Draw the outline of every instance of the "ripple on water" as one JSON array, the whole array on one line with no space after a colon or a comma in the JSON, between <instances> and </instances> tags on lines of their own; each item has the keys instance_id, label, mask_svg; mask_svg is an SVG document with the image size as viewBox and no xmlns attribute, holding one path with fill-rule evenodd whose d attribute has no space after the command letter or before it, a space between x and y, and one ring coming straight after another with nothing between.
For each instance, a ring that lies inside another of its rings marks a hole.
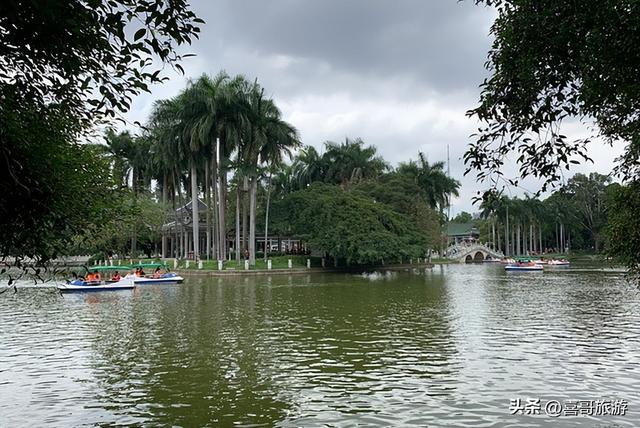
<instances>
[{"instance_id":1,"label":"ripple on water","mask_svg":"<svg viewBox=\"0 0 640 428\"><path fill-rule=\"evenodd\" d=\"M506 275L499 266L447 266L433 271L369 276L317 275L230 280L195 279L178 286L144 287L133 292L62 296L50 289L35 288L0 297L0 393L0 426L150 425L222 426L472 426L485 427L592 426L597 423L631 427L640 417L638 409L640 374L634 367L640 356L640 302L619 273L562 271L533 275ZM624 398L631 402L627 418L552 418L509 415L509 398L539 397L545 400Z\"/></svg>"}]
</instances>

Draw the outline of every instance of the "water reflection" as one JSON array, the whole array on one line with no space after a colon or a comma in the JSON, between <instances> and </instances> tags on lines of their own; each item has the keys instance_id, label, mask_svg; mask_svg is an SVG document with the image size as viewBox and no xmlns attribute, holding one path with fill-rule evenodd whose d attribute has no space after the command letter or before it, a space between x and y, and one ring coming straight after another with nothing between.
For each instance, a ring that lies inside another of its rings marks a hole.
<instances>
[{"instance_id":1,"label":"water reflection","mask_svg":"<svg viewBox=\"0 0 640 428\"><path fill-rule=\"evenodd\" d=\"M42 426L112 425L241 426L411 425L464 426L593 426L595 420L584 418L555 419L508 415L508 399L518 397L569 399L626 398L632 403L628 418L604 420L629 427L640 415L633 407L640 375L632 368L639 355L638 299L617 273L552 272L541 275L507 275L497 266L453 266L368 276L320 275L190 279L182 285L148 286L131 291L61 296L52 290L32 289L0 300L0 391L13 399L0 400L0 424Z\"/></svg>"}]
</instances>

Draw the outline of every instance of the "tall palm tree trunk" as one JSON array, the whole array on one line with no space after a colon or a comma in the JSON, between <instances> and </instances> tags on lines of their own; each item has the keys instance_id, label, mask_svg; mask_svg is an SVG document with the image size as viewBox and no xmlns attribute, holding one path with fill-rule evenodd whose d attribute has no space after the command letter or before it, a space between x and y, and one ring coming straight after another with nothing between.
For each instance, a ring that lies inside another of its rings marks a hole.
<instances>
[{"instance_id":1,"label":"tall palm tree trunk","mask_svg":"<svg viewBox=\"0 0 640 428\"><path fill-rule=\"evenodd\" d=\"M530 223L530 236L529 234L530 249L533 253L534 252L536 251L535 246L535 241L534 228L533 223Z\"/></svg>"},{"instance_id":2,"label":"tall palm tree trunk","mask_svg":"<svg viewBox=\"0 0 640 428\"><path fill-rule=\"evenodd\" d=\"M257 191L257 178L252 175L250 183L250 193L249 228L249 262L251 266L255 266L256 258L255 245L256 235L255 237L256 215Z\"/></svg>"},{"instance_id":3,"label":"tall palm tree trunk","mask_svg":"<svg viewBox=\"0 0 640 428\"><path fill-rule=\"evenodd\" d=\"M211 211L210 188L210 181L209 177L210 173L209 170L208 163L205 159L205 198L207 207L206 214L206 255L208 261L211 257Z\"/></svg>"},{"instance_id":4,"label":"tall palm tree trunk","mask_svg":"<svg viewBox=\"0 0 640 428\"><path fill-rule=\"evenodd\" d=\"M505 235L505 255L508 256L511 254L509 246L509 222L508 205L506 208L506 214Z\"/></svg>"},{"instance_id":5,"label":"tall palm tree trunk","mask_svg":"<svg viewBox=\"0 0 640 428\"><path fill-rule=\"evenodd\" d=\"M131 257L135 257L137 250L137 222L135 218L132 226L131 247ZM138 176L138 172L137 168L132 168L132 187L134 198L134 209L135 211L135 206L137 202L138 186L137 188Z\"/></svg>"},{"instance_id":6,"label":"tall palm tree trunk","mask_svg":"<svg viewBox=\"0 0 640 428\"><path fill-rule=\"evenodd\" d=\"M266 264L266 260L267 262L269 249L268 246L268 236L269 216L270 198L271 184L271 180L272 176L270 171L268 178L267 189L267 195L265 213L265 221L264 244L264 259Z\"/></svg>"},{"instance_id":7,"label":"tall palm tree trunk","mask_svg":"<svg viewBox=\"0 0 640 428\"><path fill-rule=\"evenodd\" d=\"M167 195L168 189L168 183L166 171L163 175L162 186L162 198L163 210L166 214ZM167 238L165 230L163 225L162 229L161 246L161 253L162 251L161 257L163 258L167 257L166 253L167 247ZM166 220L165 216L162 218Z\"/></svg>"},{"instance_id":8,"label":"tall palm tree trunk","mask_svg":"<svg viewBox=\"0 0 640 428\"><path fill-rule=\"evenodd\" d=\"M248 236L248 208L247 199L249 191L248 177L244 176L243 179L242 207L242 239L243 243L242 247L242 251L248 250L248 245L249 241Z\"/></svg>"},{"instance_id":9,"label":"tall palm tree trunk","mask_svg":"<svg viewBox=\"0 0 640 428\"><path fill-rule=\"evenodd\" d=\"M191 162L191 186L192 208L192 219L193 241L193 246L194 260L198 261L199 257L199 214L198 197L197 174L196 164L193 153L192 155Z\"/></svg>"},{"instance_id":10,"label":"tall palm tree trunk","mask_svg":"<svg viewBox=\"0 0 640 428\"><path fill-rule=\"evenodd\" d=\"M217 177L218 171L216 157L216 151L214 147L212 150L211 171L211 190L212 194L211 198L212 202L212 238L213 254L216 260L220 260L219 248L220 249L218 226L218 186Z\"/></svg>"},{"instance_id":11,"label":"tall palm tree trunk","mask_svg":"<svg viewBox=\"0 0 640 428\"><path fill-rule=\"evenodd\" d=\"M235 230L235 236L236 240L235 249L235 257L238 264L241 262L241 249L240 226L240 208L241 210L240 201L241 201L240 197L240 193L241 193L239 180L237 180L236 187L236 195Z\"/></svg>"},{"instance_id":12,"label":"tall palm tree trunk","mask_svg":"<svg viewBox=\"0 0 640 428\"><path fill-rule=\"evenodd\" d=\"M221 259L226 260L227 256L226 224L226 191L227 183L226 172L223 168L219 168L221 176L220 177L219 205L220 217L219 227L220 239L220 249Z\"/></svg>"},{"instance_id":13,"label":"tall palm tree trunk","mask_svg":"<svg viewBox=\"0 0 640 428\"><path fill-rule=\"evenodd\" d=\"M218 137L216 140L216 158L218 177L218 249L219 259L223 260L226 259L226 234L225 219L226 179L226 173L221 162L220 141Z\"/></svg>"},{"instance_id":14,"label":"tall palm tree trunk","mask_svg":"<svg viewBox=\"0 0 640 428\"><path fill-rule=\"evenodd\" d=\"M538 227L539 241L539 248L541 254L543 252L542 235L541 225L542 224L538 223Z\"/></svg>"},{"instance_id":15,"label":"tall palm tree trunk","mask_svg":"<svg viewBox=\"0 0 640 428\"><path fill-rule=\"evenodd\" d=\"M495 218L493 218L492 221L492 241L493 249L495 250L497 249L496 244L496 227Z\"/></svg>"}]
</instances>

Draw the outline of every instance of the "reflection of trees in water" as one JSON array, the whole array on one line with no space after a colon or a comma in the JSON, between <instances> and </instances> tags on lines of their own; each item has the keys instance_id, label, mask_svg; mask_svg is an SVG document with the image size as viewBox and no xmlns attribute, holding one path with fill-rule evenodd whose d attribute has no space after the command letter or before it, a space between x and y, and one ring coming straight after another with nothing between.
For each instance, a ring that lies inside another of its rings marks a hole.
<instances>
[{"instance_id":1,"label":"reflection of trees in water","mask_svg":"<svg viewBox=\"0 0 640 428\"><path fill-rule=\"evenodd\" d=\"M240 285L226 287L215 284L185 284L176 288L176 296L158 293L159 287L140 287L141 295L131 300L129 305L105 315L95 342L97 373L101 391L97 392L100 402L109 403L105 408L127 420L142 420L163 425L200 426L209 424L228 426L235 422L245 424L267 424L284 418L289 406L282 398L270 376L269 363L270 350L259 346L256 314L251 308L255 303L254 288Z\"/></svg>"},{"instance_id":2,"label":"reflection of trees in water","mask_svg":"<svg viewBox=\"0 0 640 428\"><path fill-rule=\"evenodd\" d=\"M273 279L271 287L271 304L268 321L271 328L265 337L277 358L271 362L279 374L278 380L296 403L307 410L301 416L332 410L338 413L380 412L389 414L393 400L405 401L401 406L428 403L429 397L448 395L455 389L455 373L457 369L452 357L457 353L451 335L442 277L425 278L420 276L402 273L395 277L373 281L361 277L342 275L315 276L307 284L302 277L296 286L288 286L289 279Z\"/></svg>"},{"instance_id":3,"label":"reflection of trees in water","mask_svg":"<svg viewBox=\"0 0 640 428\"><path fill-rule=\"evenodd\" d=\"M135 295L124 304L102 310L102 327L96 330L95 363L99 385L98 400L125 422L140 420L165 425L195 426L209 424L229 425L233 422L269 425L279 421L296 421L314 424L333 413L337 422L348 414L381 412L389 416L396 411L411 414L436 405L457 388L457 351L452 335L443 275L425 278L423 274L401 273L392 278L373 281L350 275L323 275L217 278L191 281L177 287L140 287Z\"/></svg>"}]
</instances>

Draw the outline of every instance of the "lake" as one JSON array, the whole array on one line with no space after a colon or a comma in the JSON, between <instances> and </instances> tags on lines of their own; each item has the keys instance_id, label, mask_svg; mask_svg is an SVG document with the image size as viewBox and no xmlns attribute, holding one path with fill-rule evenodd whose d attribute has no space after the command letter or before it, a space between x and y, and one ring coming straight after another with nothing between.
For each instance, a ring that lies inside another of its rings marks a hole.
<instances>
[{"instance_id":1,"label":"lake","mask_svg":"<svg viewBox=\"0 0 640 428\"><path fill-rule=\"evenodd\" d=\"M640 297L619 272L572 269L506 273L500 265L446 265L427 270L381 273L364 276L345 274L284 275L224 278L190 277L181 285L143 286L131 291L60 295L52 288L23 288L0 295L0 426L89 426L134 425L157 426L325 426L624 427L638 426L640 414Z\"/></svg>"}]
</instances>

